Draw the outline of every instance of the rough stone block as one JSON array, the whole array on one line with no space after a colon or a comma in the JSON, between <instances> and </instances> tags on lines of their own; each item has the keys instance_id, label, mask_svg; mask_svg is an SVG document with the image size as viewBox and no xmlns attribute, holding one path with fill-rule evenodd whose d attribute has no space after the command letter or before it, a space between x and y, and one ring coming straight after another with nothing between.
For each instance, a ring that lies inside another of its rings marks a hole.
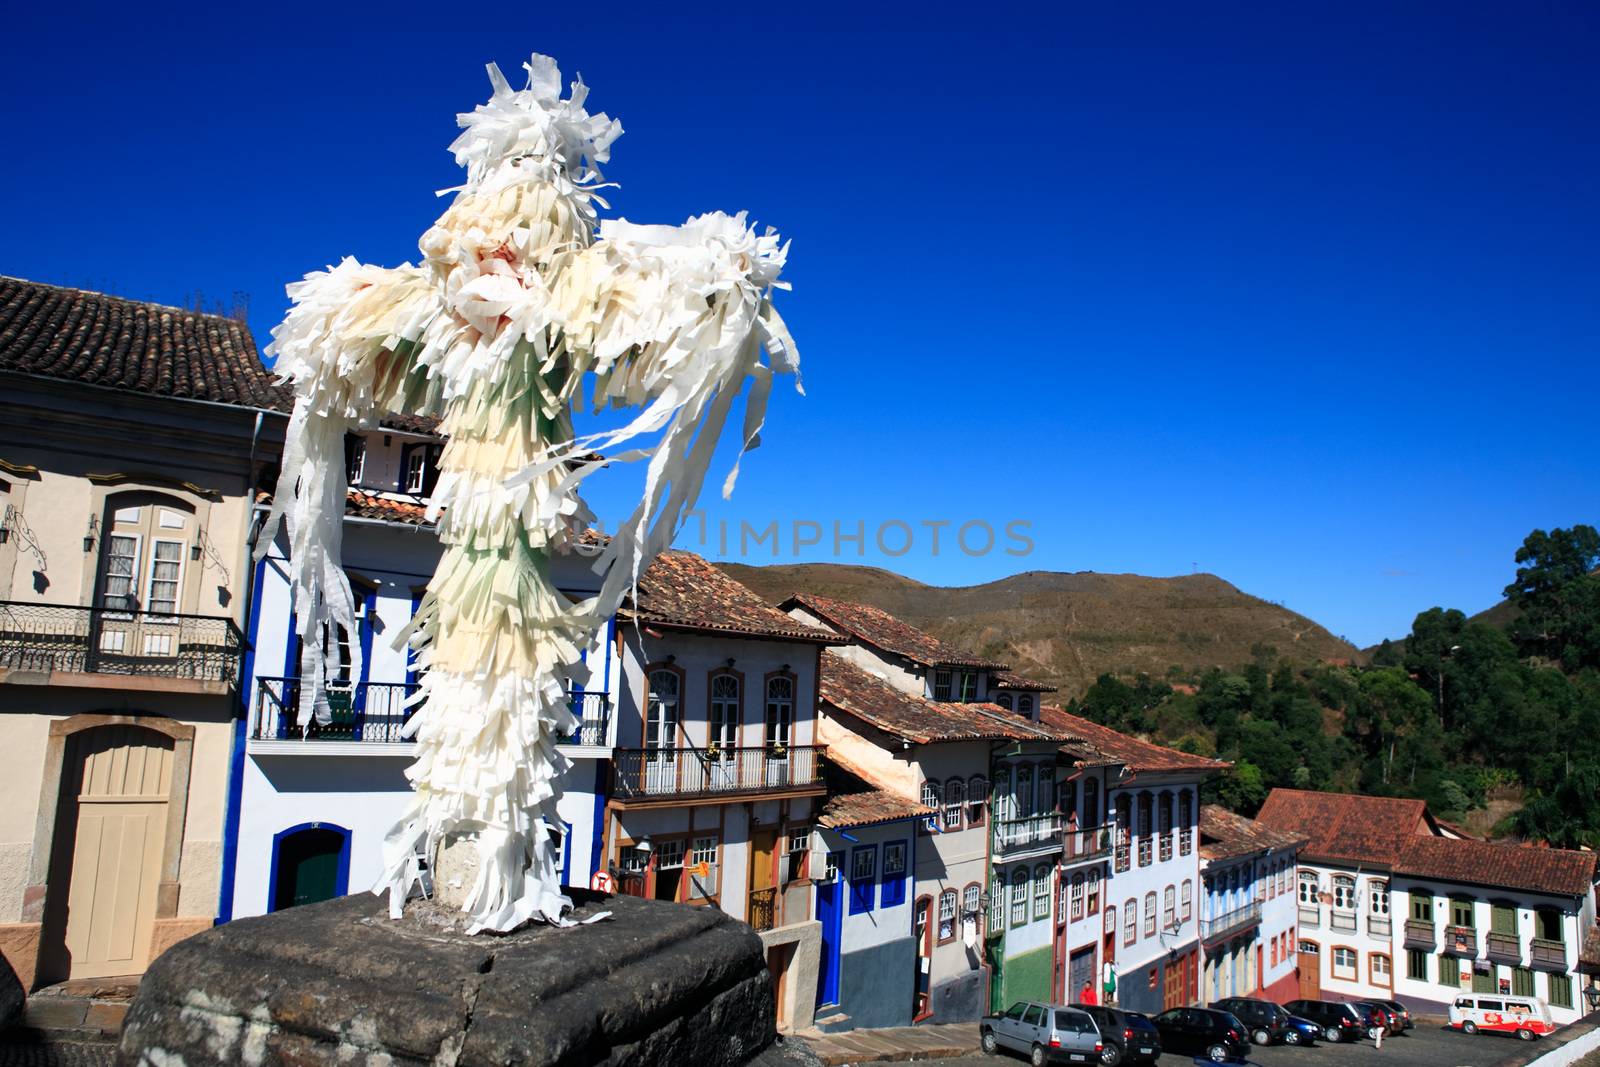
<instances>
[{"instance_id":1,"label":"rough stone block","mask_svg":"<svg viewBox=\"0 0 1600 1067\"><path fill-rule=\"evenodd\" d=\"M6 1029L20 1020L23 1014L27 999L24 987L10 964L3 955L0 955L0 1030Z\"/></svg>"},{"instance_id":2,"label":"rough stone block","mask_svg":"<svg viewBox=\"0 0 1600 1067\"><path fill-rule=\"evenodd\" d=\"M614 917L591 925L557 928L535 923L511 934L466 936L456 913L414 903L401 921L388 920L383 901L363 895L236 921L182 941L150 966L123 1027L119 1063L156 1065L177 1054L192 1062L319 1065L384 1059L391 1064L694 1064L698 1067L735 1067L760 1054L774 1039L773 1000L760 940L749 927L711 909L575 892L580 917L607 909Z\"/></svg>"}]
</instances>

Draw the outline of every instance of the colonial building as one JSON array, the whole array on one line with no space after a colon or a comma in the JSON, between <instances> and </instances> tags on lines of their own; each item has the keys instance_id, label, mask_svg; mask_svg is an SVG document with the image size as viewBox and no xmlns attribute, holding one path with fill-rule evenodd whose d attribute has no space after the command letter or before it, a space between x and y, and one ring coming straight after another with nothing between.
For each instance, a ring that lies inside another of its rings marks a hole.
<instances>
[{"instance_id":1,"label":"colonial building","mask_svg":"<svg viewBox=\"0 0 1600 1067\"><path fill-rule=\"evenodd\" d=\"M1586 939L1595 935L1598 860L1594 853L1492 843L1446 836L1422 801L1276 789L1256 818L1271 828L1303 834L1309 839L1300 856L1296 883L1300 994L1338 998L1393 997L1416 1009L1441 1013L1462 989L1547 1000L1556 1023L1570 1023L1586 1012L1576 978Z\"/></svg>"},{"instance_id":2,"label":"colonial building","mask_svg":"<svg viewBox=\"0 0 1600 1067\"><path fill-rule=\"evenodd\" d=\"M1216 805L1203 805L1200 820L1201 891L1199 914L1202 955L1200 993L1204 1004L1228 997L1260 997L1281 1002L1300 996L1295 966L1296 910L1294 903L1296 856L1307 839L1302 835L1277 831Z\"/></svg>"},{"instance_id":3,"label":"colonial building","mask_svg":"<svg viewBox=\"0 0 1600 1067\"><path fill-rule=\"evenodd\" d=\"M1112 822L1112 851L1107 899L1102 906L1101 973L1115 975L1115 1001L1119 1007L1150 1013L1195 1002L1199 992L1199 932L1194 901L1200 882L1197 834L1199 786L1205 778L1228 768L1226 763L1153 744L1049 706L1042 711L1041 724L1063 735L1077 738L1121 771L1114 777L1102 771L1105 800ZM1076 966L1086 969L1081 956Z\"/></svg>"},{"instance_id":4,"label":"colonial building","mask_svg":"<svg viewBox=\"0 0 1600 1067\"><path fill-rule=\"evenodd\" d=\"M0 805L0 947L26 985L137 974L167 946L214 923L229 807L226 786L230 751L242 736L240 692L250 568L245 549L254 491L281 446L285 397L259 362L249 330L238 320L0 277L0 637L0 750L6 754Z\"/></svg>"}]
</instances>

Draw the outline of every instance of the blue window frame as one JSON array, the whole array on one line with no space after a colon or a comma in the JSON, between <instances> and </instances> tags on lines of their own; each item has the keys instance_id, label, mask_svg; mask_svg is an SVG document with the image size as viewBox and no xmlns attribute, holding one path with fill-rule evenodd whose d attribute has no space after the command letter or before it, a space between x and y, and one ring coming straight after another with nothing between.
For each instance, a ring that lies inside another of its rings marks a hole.
<instances>
[{"instance_id":1,"label":"blue window frame","mask_svg":"<svg viewBox=\"0 0 1600 1067\"><path fill-rule=\"evenodd\" d=\"M850 876L850 915L872 913L877 883L877 845L871 845L852 849Z\"/></svg>"},{"instance_id":2,"label":"blue window frame","mask_svg":"<svg viewBox=\"0 0 1600 1067\"><path fill-rule=\"evenodd\" d=\"M907 841L898 841L886 842L883 847L883 855L879 907L888 908L903 904L905 900L908 848Z\"/></svg>"}]
</instances>

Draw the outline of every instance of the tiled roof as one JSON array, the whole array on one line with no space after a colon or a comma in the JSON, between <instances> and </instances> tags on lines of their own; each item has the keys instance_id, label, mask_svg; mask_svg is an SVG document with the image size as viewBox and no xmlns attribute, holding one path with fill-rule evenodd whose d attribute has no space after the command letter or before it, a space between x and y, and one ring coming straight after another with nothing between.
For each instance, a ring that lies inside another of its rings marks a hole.
<instances>
[{"instance_id":1,"label":"tiled roof","mask_svg":"<svg viewBox=\"0 0 1600 1067\"><path fill-rule=\"evenodd\" d=\"M1179 773L1183 772L1212 773L1228 769L1230 763L1184 752L1142 740L1051 706L1040 708L1040 723L1060 732L1080 738L1111 759L1126 765L1132 779L1141 774Z\"/></svg>"},{"instance_id":2,"label":"tiled roof","mask_svg":"<svg viewBox=\"0 0 1600 1067\"><path fill-rule=\"evenodd\" d=\"M389 413L380 420L380 426L402 432L434 436L439 434L440 419L434 416L394 413Z\"/></svg>"},{"instance_id":3,"label":"tiled roof","mask_svg":"<svg viewBox=\"0 0 1600 1067\"><path fill-rule=\"evenodd\" d=\"M199 400L287 412L291 395L261 362L252 336L245 323L219 316L0 276L0 370L120 389L155 396Z\"/></svg>"},{"instance_id":4,"label":"tiled roof","mask_svg":"<svg viewBox=\"0 0 1600 1067\"><path fill-rule=\"evenodd\" d=\"M1422 800L1366 796L1277 788L1271 792L1255 819L1277 830L1305 833L1310 839L1303 853L1305 859L1341 862L1359 862L1393 868L1403 846L1413 836L1429 832L1427 808Z\"/></svg>"},{"instance_id":5,"label":"tiled roof","mask_svg":"<svg viewBox=\"0 0 1600 1067\"><path fill-rule=\"evenodd\" d=\"M1303 845L1307 840L1306 835L1275 830L1256 821L1230 811L1218 805L1202 805L1200 812L1200 855L1206 860L1224 860L1268 850L1285 850Z\"/></svg>"},{"instance_id":6,"label":"tiled roof","mask_svg":"<svg viewBox=\"0 0 1600 1067\"><path fill-rule=\"evenodd\" d=\"M1523 846L1416 834L1405 842L1395 870L1409 876L1548 893L1566 896L1584 896L1595 882L1596 853L1530 846Z\"/></svg>"},{"instance_id":7,"label":"tiled roof","mask_svg":"<svg viewBox=\"0 0 1600 1067\"><path fill-rule=\"evenodd\" d=\"M917 743L984 739L1039 740L1070 740L1074 738L1035 725L993 704L937 702L906 694L831 651L823 651L819 691L823 703L896 736Z\"/></svg>"},{"instance_id":8,"label":"tiled roof","mask_svg":"<svg viewBox=\"0 0 1600 1067\"><path fill-rule=\"evenodd\" d=\"M946 666L1004 670L1010 665L977 656L904 623L876 607L801 592L791 597L779 606L786 610L793 605L799 605L837 629L863 642L926 666Z\"/></svg>"},{"instance_id":9,"label":"tiled roof","mask_svg":"<svg viewBox=\"0 0 1600 1067\"><path fill-rule=\"evenodd\" d=\"M817 821L820 826L829 829L846 829L912 818L921 818L935 814L936 810L883 789L871 789L865 791L830 795Z\"/></svg>"},{"instance_id":10,"label":"tiled roof","mask_svg":"<svg viewBox=\"0 0 1600 1067\"><path fill-rule=\"evenodd\" d=\"M1057 692L1057 687L1046 683L1033 680L1009 671L998 671L991 675L990 681L993 687L1004 690L1040 692Z\"/></svg>"},{"instance_id":11,"label":"tiled roof","mask_svg":"<svg viewBox=\"0 0 1600 1067\"><path fill-rule=\"evenodd\" d=\"M777 609L696 554L678 551L662 552L640 576L636 614L641 622L655 627L831 644L842 643L835 633L806 625Z\"/></svg>"},{"instance_id":12,"label":"tiled roof","mask_svg":"<svg viewBox=\"0 0 1600 1067\"><path fill-rule=\"evenodd\" d=\"M423 527L432 527L426 518L426 507L419 503L392 499L352 488L347 491L345 511L347 516L392 522Z\"/></svg>"}]
</instances>

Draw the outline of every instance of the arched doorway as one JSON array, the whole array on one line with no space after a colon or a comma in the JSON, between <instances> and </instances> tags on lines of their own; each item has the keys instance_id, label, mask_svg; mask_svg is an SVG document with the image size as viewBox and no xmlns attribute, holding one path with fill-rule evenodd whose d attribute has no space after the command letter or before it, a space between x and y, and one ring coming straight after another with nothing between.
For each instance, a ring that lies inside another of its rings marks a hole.
<instances>
[{"instance_id":1,"label":"arched doorway","mask_svg":"<svg viewBox=\"0 0 1600 1067\"><path fill-rule=\"evenodd\" d=\"M140 974L148 963L167 843L174 768L174 738L136 725L102 725L71 734L66 741L51 853L49 885L66 889L50 891L44 920L41 972L51 978L94 978Z\"/></svg>"},{"instance_id":2,"label":"arched doorway","mask_svg":"<svg viewBox=\"0 0 1600 1067\"><path fill-rule=\"evenodd\" d=\"M270 911L342 897L348 889L350 831L331 823L308 823L289 828L275 835L272 862Z\"/></svg>"}]
</instances>

